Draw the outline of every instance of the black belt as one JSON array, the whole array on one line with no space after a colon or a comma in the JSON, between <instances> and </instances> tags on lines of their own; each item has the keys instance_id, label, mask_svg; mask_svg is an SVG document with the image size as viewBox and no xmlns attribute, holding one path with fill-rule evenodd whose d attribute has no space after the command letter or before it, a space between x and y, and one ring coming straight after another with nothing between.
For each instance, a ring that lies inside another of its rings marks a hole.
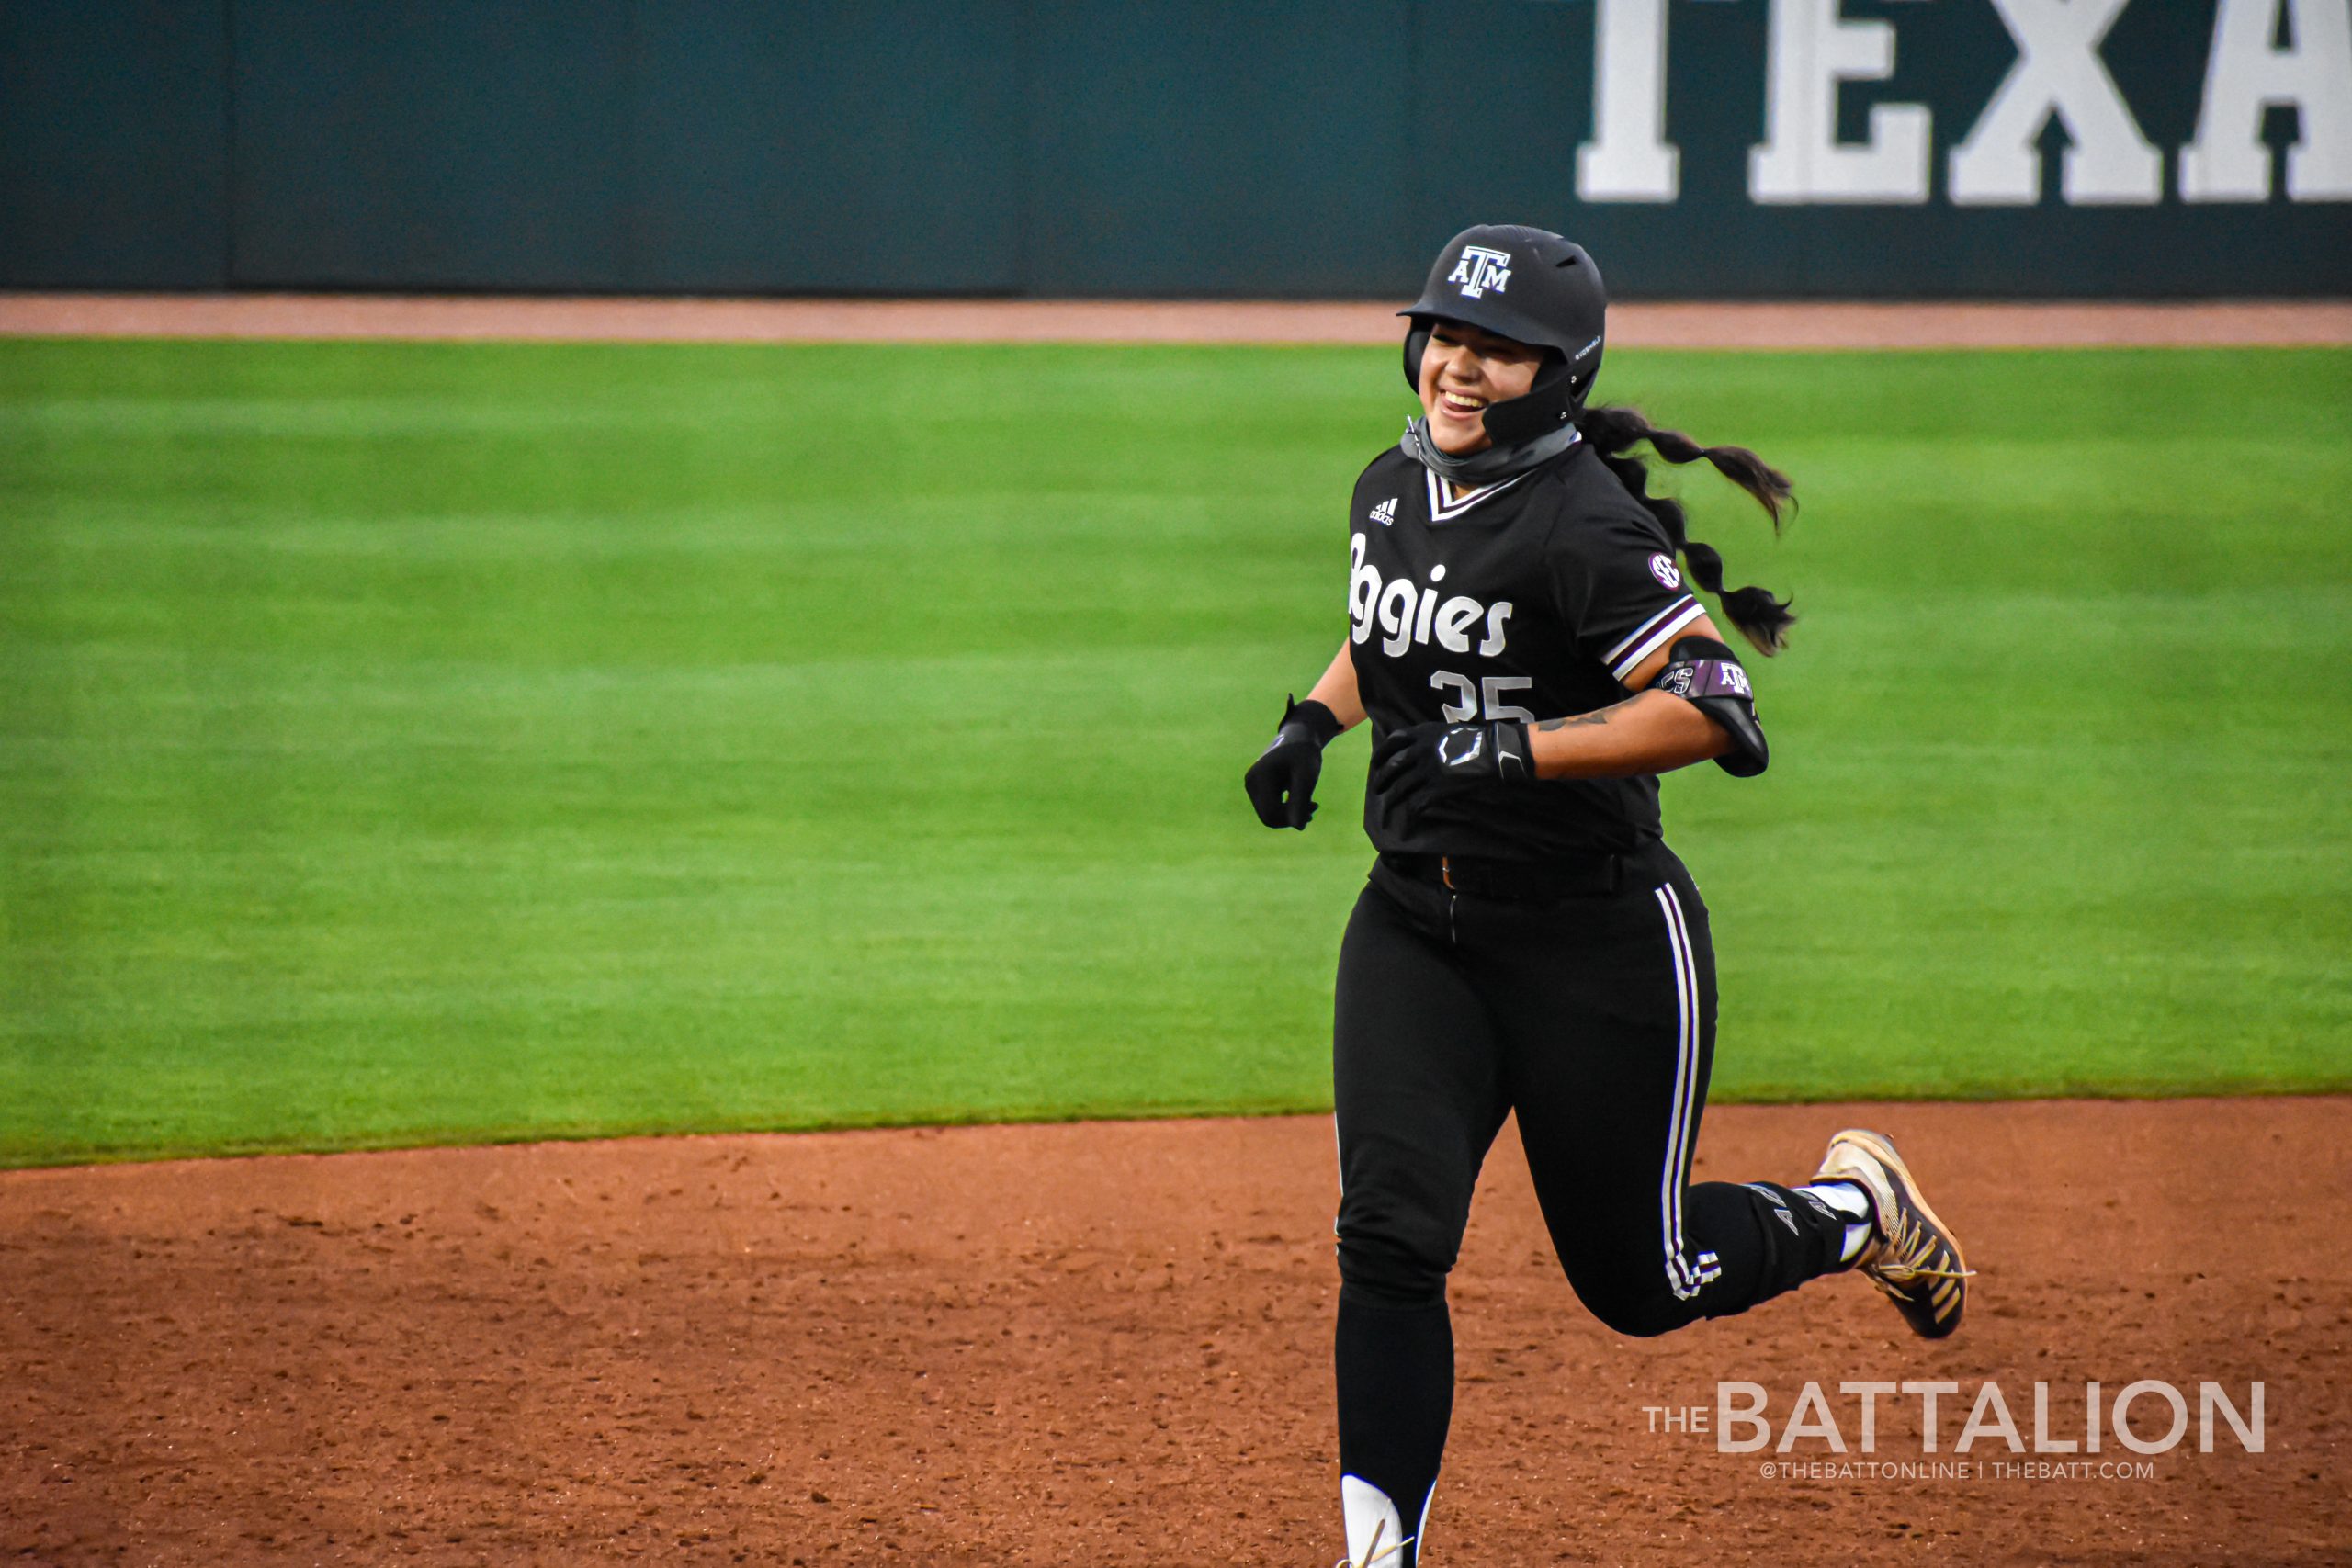
<instances>
[{"instance_id":1,"label":"black belt","mask_svg":"<svg viewBox=\"0 0 2352 1568\"><path fill-rule=\"evenodd\" d=\"M1407 880L1440 886L1456 893L1512 901L1546 902L1562 897L1614 893L1623 883L1623 857L1603 852L1573 859L1529 862L1476 857L1383 852L1378 856L1380 866Z\"/></svg>"}]
</instances>

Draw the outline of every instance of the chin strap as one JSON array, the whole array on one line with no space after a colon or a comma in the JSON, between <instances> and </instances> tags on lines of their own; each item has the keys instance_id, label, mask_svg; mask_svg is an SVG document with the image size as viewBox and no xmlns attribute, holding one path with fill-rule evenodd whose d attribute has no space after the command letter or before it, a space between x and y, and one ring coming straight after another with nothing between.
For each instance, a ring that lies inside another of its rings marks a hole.
<instances>
[{"instance_id":1,"label":"chin strap","mask_svg":"<svg viewBox=\"0 0 2352 1568\"><path fill-rule=\"evenodd\" d=\"M1482 485L1510 478L1551 461L1575 446L1582 437L1573 423L1566 423L1511 446L1494 446L1473 454L1455 456L1440 450L1428 432L1426 416L1410 421L1400 442L1400 450L1444 480L1462 486Z\"/></svg>"}]
</instances>

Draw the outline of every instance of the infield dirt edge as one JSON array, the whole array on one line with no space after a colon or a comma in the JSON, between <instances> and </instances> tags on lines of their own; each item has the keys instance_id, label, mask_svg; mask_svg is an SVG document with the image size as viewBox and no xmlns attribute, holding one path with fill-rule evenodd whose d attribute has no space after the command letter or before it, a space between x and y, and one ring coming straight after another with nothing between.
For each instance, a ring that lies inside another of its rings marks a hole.
<instances>
[{"instance_id":1,"label":"infield dirt edge","mask_svg":"<svg viewBox=\"0 0 2352 1568\"><path fill-rule=\"evenodd\" d=\"M0 336L223 338L227 339L797 343L832 342L1390 344L1399 338L1393 301L808 299L288 293L170 294L0 292ZM1618 347L1788 350L2191 346L2332 346L2352 344L2352 299L2168 302L1711 302L1626 301L1611 308L1611 342Z\"/></svg>"}]
</instances>

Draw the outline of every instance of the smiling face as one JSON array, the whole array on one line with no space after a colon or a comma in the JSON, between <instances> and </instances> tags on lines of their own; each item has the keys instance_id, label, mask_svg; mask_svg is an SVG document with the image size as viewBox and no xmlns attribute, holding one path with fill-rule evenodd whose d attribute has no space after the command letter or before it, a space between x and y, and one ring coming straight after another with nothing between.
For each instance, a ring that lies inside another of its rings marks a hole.
<instances>
[{"instance_id":1,"label":"smiling face","mask_svg":"<svg viewBox=\"0 0 2352 1568\"><path fill-rule=\"evenodd\" d=\"M1544 362L1545 351L1466 324L1440 319L1432 322L1430 335L1420 363L1419 393L1427 414L1430 437L1440 450L1456 457L1484 450L1493 444L1483 424L1485 408L1528 394Z\"/></svg>"}]
</instances>

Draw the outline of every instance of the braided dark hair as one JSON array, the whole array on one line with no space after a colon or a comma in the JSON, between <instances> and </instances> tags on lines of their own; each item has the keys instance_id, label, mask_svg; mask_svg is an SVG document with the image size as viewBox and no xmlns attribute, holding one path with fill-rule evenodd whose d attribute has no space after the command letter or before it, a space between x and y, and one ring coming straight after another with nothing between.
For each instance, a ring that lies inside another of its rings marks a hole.
<instances>
[{"instance_id":1,"label":"braided dark hair","mask_svg":"<svg viewBox=\"0 0 2352 1568\"><path fill-rule=\"evenodd\" d=\"M1702 446L1684 433L1654 427L1639 411L1628 406L1591 405L1581 411L1575 421L1579 432L1606 467L1662 525L1676 553L1684 558L1697 585L1718 596L1728 618L1746 638L1767 657L1781 650L1794 619L1788 602L1756 585L1724 591L1724 562L1717 550L1688 536L1685 508L1677 500L1647 494L1648 464L1629 450L1644 441L1669 463L1683 464L1702 458L1756 499L1770 515L1776 536L1796 507L1791 480L1747 448L1726 446Z\"/></svg>"}]
</instances>

